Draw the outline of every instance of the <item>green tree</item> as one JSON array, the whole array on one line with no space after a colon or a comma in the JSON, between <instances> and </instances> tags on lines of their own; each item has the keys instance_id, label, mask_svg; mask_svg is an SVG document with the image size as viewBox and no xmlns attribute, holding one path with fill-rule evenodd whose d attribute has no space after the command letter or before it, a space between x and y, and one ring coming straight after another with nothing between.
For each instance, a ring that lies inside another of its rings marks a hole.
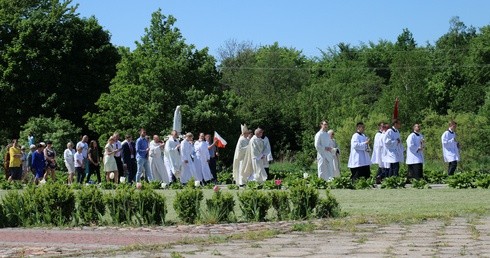
<instances>
[{"instance_id":1,"label":"green tree","mask_svg":"<svg viewBox=\"0 0 490 258\"><path fill-rule=\"evenodd\" d=\"M0 122L0 127L5 137L16 133L19 127L27 121L29 117L45 114L49 116L58 115L62 118L70 119L78 126L84 126L81 114L94 110L94 103L101 93L107 90L110 81L115 74L115 65L120 59L115 47L110 42L110 34L100 26L95 18L80 18L76 12L77 6L72 6L71 1L47 0L17 1L11 0L0 0L0 91L0 100L3 104L4 110L4 116Z\"/></svg>"}]
</instances>

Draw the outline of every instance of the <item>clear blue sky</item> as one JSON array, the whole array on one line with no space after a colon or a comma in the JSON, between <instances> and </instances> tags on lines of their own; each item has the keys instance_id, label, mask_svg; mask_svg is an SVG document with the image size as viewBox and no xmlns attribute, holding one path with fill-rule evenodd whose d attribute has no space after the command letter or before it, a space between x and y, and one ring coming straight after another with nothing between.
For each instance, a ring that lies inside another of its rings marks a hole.
<instances>
[{"instance_id":1,"label":"clear blue sky","mask_svg":"<svg viewBox=\"0 0 490 258\"><path fill-rule=\"evenodd\" d=\"M472 25L477 28L490 24L490 0L414 0L410 1L388 0L305 0L301 1L277 0L249 0L245 1L229 0L72 0L80 5L78 11L82 17L95 16L103 27L111 33L113 45L127 46L134 50L136 41L144 34L144 28L149 26L151 14L160 7L165 15L172 15L177 18L176 26L180 29L188 44L193 44L200 49L209 46L210 54L217 56L217 51L227 40L250 41L256 45L268 45L277 41L280 46L291 47L301 50L307 57L320 56L320 49L325 50L341 42L349 43L354 46L371 41L376 42L382 39L394 42L404 28L408 28L413 34L418 44L423 46L427 42L433 43L449 30L449 20L456 15L468 26Z\"/></svg>"}]
</instances>

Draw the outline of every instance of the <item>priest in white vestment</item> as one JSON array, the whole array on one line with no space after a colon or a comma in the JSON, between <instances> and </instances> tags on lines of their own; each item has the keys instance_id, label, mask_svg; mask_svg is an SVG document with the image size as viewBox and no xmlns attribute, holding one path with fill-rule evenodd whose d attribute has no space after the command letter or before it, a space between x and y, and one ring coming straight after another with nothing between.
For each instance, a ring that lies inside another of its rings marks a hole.
<instances>
[{"instance_id":1,"label":"priest in white vestment","mask_svg":"<svg viewBox=\"0 0 490 258\"><path fill-rule=\"evenodd\" d=\"M267 136L264 135L264 131L262 137L264 144L264 154L266 155L264 159L263 160L264 164L264 168L267 174L269 174L269 169L270 163L273 159L270 142Z\"/></svg>"},{"instance_id":2,"label":"priest in white vestment","mask_svg":"<svg viewBox=\"0 0 490 258\"><path fill-rule=\"evenodd\" d=\"M181 146L181 152L182 168L181 175L180 179L181 183L186 184L193 176L195 181L201 181L200 177L196 177L194 161L193 152L194 154L194 147L192 142L193 140L193 134L191 133L187 133L184 140L182 141ZM193 183L195 182L190 182Z\"/></svg>"},{"instance_id":3,"label":"priest in white vestment","mask_svg":"<svg viewBox=\"0 0 490 258\"><path fill-rule=\"evenodd\" d=\"M335 133L333 130L330 130L327 132L330 137L331 141L332 152L333 160L333 177L339 177L341 176L340 169L340 152L339 147L334 137Z\"/></svg>"},{"instance_id":4,"label":"priest in white vestment","mask_svg":"<svg viewBox=\"0 0 490 258\"><path fill-rule=\"evenodd\" d=\"M164 143L160 141L159 135L154 135L152 140L149 145L149 157L150 169L153 176L153 181L161 182L170 183L169 177L165 167L164 162L162 155L163 155Z\"/></svg>"},{"instance_id":5,"label":"priest in white vestment","mask_svg":"<svg viewBox=\"0 0 490 258\"><path fill-rule=\"evenodd\" d=\"M210 170L209 164L210 156L208 148L209 146L208 142L205 140L205 136L203 132L199 134L199 138L194 144L194 148L196 155L195 166L196 164L196 173L201 174L202 174L202 177L205 182L212 181L213 177Z\"/></svg>"},{"instance_id":6,"label":"priest in white vestment","mask_svg":"<svg viewBox=\"0 0 490 258\"><path fill-rule=\"evenodd\" d=\"M314 143L315 148L317 151L317 159L318 173L318 177L323 179L329 181L333 179L333 173L334 168L333 163L332 143L330 137L327 132L328 126L328 122L323 120L320 124L320 130L315 134Z\"/></svg>"},{"instance_id":7,"label":"priest in white vestment","mask_svg":"<svg viewBox=\"0 0 490 258\"><path fill-rule=\"evenodd\" d=\"M172 174L176 179L180 179L182 166L182 161L180 153L180 149L181 145L178 139L178 133L175 129L171 133L171 135L165 144L164 151L164 163L170 180L172 180Z\"/></svg>"},{"instance_id":8,"label":"priest in white vestment","mask_svg":"<svg viewBox=\"0 0 490 258\"><path fill-rule=\"evenodd\" d=\"M242 125L241 128L241 132L242 132L238 140L235 151L234 155L233 164L233 178L234 182L238 185L242 185L244 184L239 182L239 171L243 170L244 164L245 164L244 160L246 152L249 142L248 135L249 137L249 131L246 125Z\"/></svg>"},{"instance_id":9,"label":"priest in white vestment","mask_svg":"<svg viewBox=\"0 0 490 258\"><path fill-rule=\"evenodd\" d=\"M239 181L241 185L246 184L250 180L262 183L267 180L267 174L265 170L263 160L266 156L264 150L264 143L262 139L262 129L257 128L254 135L251 139L245 155L245 165L244 169L239 172Z\"/></svg>"}]
</instances>

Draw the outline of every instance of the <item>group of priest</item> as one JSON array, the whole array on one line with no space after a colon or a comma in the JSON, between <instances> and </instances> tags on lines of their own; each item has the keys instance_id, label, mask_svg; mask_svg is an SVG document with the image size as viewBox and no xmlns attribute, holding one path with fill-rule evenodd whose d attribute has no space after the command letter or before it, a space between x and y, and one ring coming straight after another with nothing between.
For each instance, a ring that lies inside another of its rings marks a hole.
<instances>
[{"instance_id":1,"label":"group of priest","mask_svg":"<svg viewBox=\"0 0 490 258\"><path fill-rule=\"evenodd\" d=\"M269 139L264 134L264 130L260 128L255 129L253 133L248 129L246 125L241 125L241 133L236 146L233 162L233 179L236 184L240 186L246 185L250 181L254 181L258 183L262 183L267 180L269 166L269 162L273 160L271 150Z\"/></svg>"}]
</instances>

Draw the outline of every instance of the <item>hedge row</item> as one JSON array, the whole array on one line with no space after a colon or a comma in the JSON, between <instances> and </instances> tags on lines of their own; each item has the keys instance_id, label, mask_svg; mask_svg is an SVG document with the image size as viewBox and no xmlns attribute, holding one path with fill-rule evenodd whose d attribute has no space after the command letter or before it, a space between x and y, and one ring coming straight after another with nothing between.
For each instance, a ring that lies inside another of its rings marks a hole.
<instances>
[{"instance_id":1,"label":"hedge row","mask_svg":"<svg viewBox=\"0 0 490 258\"><path fill-rule=\"evenodd\" d=\"M119 185L116 190L103 193L97 186L86 186L75 192L69 185L49 182L38 187L30 185L23 191L9 191L3 198L0 208L0 227L20 227L46 225L65 226L115 224L113 225L165 225L165 219L168 212L166 198L149 187L138 189L129 185ZM337 200L327 191L326 198L320 198L318 190L303 183L296 186L287 191L282 190L264 191L253 189L247 189L237 194L244 221L264 221L271 207L275 211L277 220L298 219L306 219L315 216L321 218L339 216L340 210ZM213 196L205 201L205 206L201 207L203 196L202 189L189 185L176 193L173 206L180 220L185 223L209 223L232 222L238 221L234 212L235 202L233 194L229 192L223 192L216 186Z\"/></svg>"}]
</instances>

